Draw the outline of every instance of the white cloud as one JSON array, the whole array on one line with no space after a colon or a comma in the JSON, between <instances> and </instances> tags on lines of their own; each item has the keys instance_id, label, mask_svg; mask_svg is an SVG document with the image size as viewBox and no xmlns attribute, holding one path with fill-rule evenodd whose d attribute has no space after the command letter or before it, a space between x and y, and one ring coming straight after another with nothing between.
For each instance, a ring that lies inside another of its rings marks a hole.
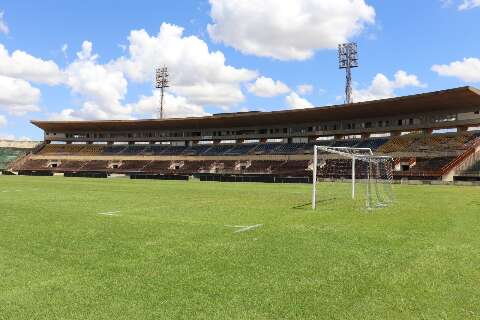
<instances>
[{"instance_id":1,"label":"white cloud","mask_svg":"<svg viewBox=\"0 0 480 320\"><path fill-rule=\"evenodd\" d=\"M258 96L263 97L272 97L290 92L290 88L287 85L280 81L274 81L272 78L262 77L257 78L255 82L247 84L248 91Z\"/></svg>"},{"instance_id":2,"label":"white cloud","mask_svg":"<svg viewBox=\"0 0 480 320\"><path fill-rule=\"evenodd\" d=\"M1 115L0 116L0 127L2 127L6 126L7 122L7 120L5 116Z\"/></svg>"},{"instance_id":3,"label":"white cloud","mask_svg":"<svg viewBox=\"0 0 480 320\"><path fill-rule=\"evenodd\" d=\"M226 108L245 100L240 85L257 77L255 71L234 68L225 64L225 58L221 52L210 52L206 43L195 36L183 37L183 28L163 23L157 36L150 36L145 30L135 30L130 33L129 40L128 55L104 64L99 63L99 56L93 52L92 43L87 41L83 42L81 51L77 53L77 58L65 68L65 82L74 94L80 98L81 106L79 110L69 108L50 115L54 119L129 119L151 104L153 109L158 104L154 97L141 96L137 102L128 104L124 102L127 93L128 79L141 83L152 82L156 66L166 65L169 69L171 86L165 100L171 109L166 111L168 115L177 117L206 114L202 105L213 105ZM156 113L152 109L150 113Z\"/></svg>"},{"instance_id":4,"label":"white cloud","mask_svg":"<svg viewBox=\"0 0 480 320\"><path fill-rule=\"evenodd\" d=\"M186 98L190 103L212 105L234 105L244 100L240 85L245 82L253 80L257 75L255 71L241 68L237 68L227 65L223 53L219 51L210 52L207 43L195 36L183 36L183 28L171 24L163 23L157 36L151 36L144 30L132 30L129 37L128 55L117 60L112 65L119 70L124 71L127 76L137 82L152 82L155 67L164 65L169 68L171 85L169 91Z\"/></svg>"},{"instance_id":5,"label":"white cloud","mask_svg":"<svg viewBox=\"0 0 480 320\"><path fill-rule=\"evenodd\" d=\"M49 118L50 120L63 121L73 121L84 120L81 118L74 115L77 113L74 109L73 109L64 109L59 112L50 114Z\"/></svg>"},{"instance_id":6,"label":"white cloud","mask_svg":"<svg viewBox=\"0 0 480 320\"><path fill-rule=\"evenodd\" d=\"M449 7L453 4L453 0L440 0L442 7L445 8Z\"/></svg>"},{"instance_id":7,"label":"white cloud","mask_svg":"<svg viewBox=\"0 0 480 320\"><path fill-rule=\"evenodd\" d=\"M4 19L4 11L0 11L0 33L9 34L9 28Z\"/></svg>"},{"instance_id":8,"label":"white cloud","mask_svg":"<svg viewBox=\"0 0 480 320\"><path fill-rule=\"evenodd\" d=\"M309 94L311 94L313 91L314 90L314 86L310 84L302 84L297 86L297 92L302 95Z\"/></svg>"},{"instance_id":9,"label":"white cloud","mask_svg":"<svg viewBox=\"0 0 480 320\"><path fill-rule=\"evenodd\" d=\"M292 109L299 109L310 108L314 107L307 99L300 97L296 92L292 92L287 96L285 97L285 101L287 106Z\"/></svg>"},{"instance_id":10,"label":"white cloud","mask_svg":"<svg viewBox=\"0 0 480 320\"><path fill-rule=\"evenodd\" d=\"M172 95L173 94L166 93L164 97L164 116L167 118L176 118L187 117L204 116L209 115L202 106L189 103L186 98ZM141 96L138 102L130 105L134 113L145 115L147 115L153 118L158 118L159 99L159 95L158 91L154 91L151 96Z\"/></svg>"},{"instance_id":11,"label":"white cloud","mask_svg":"<svg viewBox=\"0 0 480 320\"><path fill-rule=\"evenodd\" d=\"M460 11L472 9L478 7L480 7L480 0L464 0L462 4L460 4L458 8Z\"/></svg>"},{"instance_id":12,"label":"white cloud","mask_svg":"<svg viewBox=\"0 0 480 320\"><path fill-rule=\"evenodd\" d=\"M210 15L214 23L208 25L208 31L211 38L217 42L222 42L239 50L243 53L283 60L304 60L313 56L316 50L336 48L338 44L344 42L361 33L367 24L373 24L375 20L375 12L374 8L366 4L364 0L264 0L209 0L211 7Z\"/></svg>"},{"instance_id":13,"label":"white cloud","mask_svg":"<svg viewBox=\"0 0 480 320\"><path fill-rule=\"evenodd\" d=\"M73 93L79 95L83 102L81 109L77 111L68 110L64 110L54 116L60 116L69 117L77 119L127 119L131 118L131 108L121 104L127 92L127 81L122 72L115 69L110 65L104 65L97 63L98 55L92 53L92 43L84 40L81 51L77 53L77 59L68 66L65 71L67 78L66 83L71 89Z\"/></svg>"},{"instance_id":14,"label":"white cloud","mask_svg":"<svg viewBox=\"0 0 480 320\"><path fill-rule=\"evenodd\" d=\"M62 52L65 59L68 59L68 44L66 43L64 44L63 44L61 48L61 52Z\"/></svg>"},{"instance_id":15,"label":"white cloud","mask_svg":"<svg viewBox=\"0 0 480 320\"><path fill-rule=\"evenodd\" d=\"M375 100L396 97L395 90L400 89L407 87L425 87L426 85L420 82L417 76L412 74L407 74L404 70L400 70L395 73L393 80L389 80L385 75L380 73L375 76L372 82L368 88L364 89L353 89L353 95L354 101L357 102Z\"/></svg>"},{"instance_id":16,"label":"white cloud","mask_svg":"<svg viewBox=\"0 0 480 320\"><path fill-rule=\"evenodd\" d=\"M437 73L442 76L456 77L466 82L480 82L480 59L474 58L466 58L461 61L455 61L447 65L436 65L432 66L431 70Z\"/></svg>"},{"instance_id":17,"label":"white cloud","mask_svg":"<svg viewBox=\"0 0 480 320\"><path fill-rule=\"evenodd\" d=\"M12 134L0 133L0 140L15 140L15 136Z\"/></svg>"},{"instance_id":18,"label":"white cloud","mask_svg":"<svg viewBox=\"0 0 480 320\"><path fill-rule=\"evenodd\" d=\"M13 115L23 115L29 112L39 111L40 109L38 105L41 95L40 90L32 86L25 80L8 77L0 75L0 108Z\"/></svg>"},{"instance_id":19,"label":"white cloud","mask_svg":"<svg viewBox=\"0 0 480 320\"><path fill-rule=\"evenodd\" d=\"M64 79L64 75L56 64L50 60L46 61L35 57L23 51L17 50L10 55L7 49L0 43L0 75L18 78L39 83L43 83L51 85L55 85L61 83Z\"/></svg>"}]
</instances>

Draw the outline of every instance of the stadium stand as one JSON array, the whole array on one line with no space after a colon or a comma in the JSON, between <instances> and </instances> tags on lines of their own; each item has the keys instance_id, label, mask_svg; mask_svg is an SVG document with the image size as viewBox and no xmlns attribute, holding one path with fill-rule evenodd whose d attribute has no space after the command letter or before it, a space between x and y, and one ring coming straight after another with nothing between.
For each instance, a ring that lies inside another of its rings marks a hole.
<instances>
[{"instance_id":1,"label":"stadium stand","mask_svg":"<svg viewBox=\"0 0 480 320\"><path fill-rule=\"evenodd\" d=\"M170 167L171 161L151 161L147 164L146 164L143 170L144 172L153 173L164 173L168 172Z\"/></svg>"},{"instance_id":2,"label":"stadium stand","mask_svg":"<svg viewBox=\"0 0 480 320\"><path fill-rule=\"evenodd\" d=\"M373 151L376 151L390 139L387 138L374 138L370 139L366 139L361 141L357 144L356 143L355 147L360 148L369 148Z\"/></svg>"},{"instance_id":3,"label":"stadium stand","mask_svg":"<svg viewBox=\"0 0 480 320\"><path fill-rule=\"evenodd\" d=\"M181 153L181 155L188 155L192 156L199 155L207 151L211 146L209 145L197 145L195 146L191 146L184 149Z\"/></svg>"},{"instance_id":4,"label":"stadium stand","mask_svg":"<svg viewBox=\"0 0 480 320\"><path fill-rule=\"evenodd\" d=\"M257 144L257 146L253 148L250 152L250 154L260 155L265 154L269 154L273 152L273 150L279 146L279 144L267 143L263 143L261 144Z\"/></svg>"},{"instance_id":5,"label":"stadium stand","mask_svg":"<svg viewBox=\"0 0 480 320\"><path fill-rule=\"evenodd\" d=\"M256 147L256 144L239 144L241 145L236 145L232 146L232 148L224 152L223 155L242 155L247 154Z\"/></svg>"},{"instance_id":6,"label":"stadium stand","mask_svg":"<svg viewBox=\"0 0 480 320\"><path fill-rule=\"evenodd\" d=\"M201 154L201 155L208 156L217 156L222 155L226 152L232 148L232 146L230 145L215 145L213 146L212 146Z\"/></svg>"},{"instance_id":7,"label":"stadium stand","mask_svg":"<svg viewBox=\"0 0 480 320\"><path fill-rule=\"evenodd\" d=\"M397 175L402 176L415 174L414 175L422 174L425 175L436 176L440 176L443 168L456 158L454 157L438 157L434 158L416 158L408 170L399 172Z\"/></svg>"},{"instance_id":8,"label":"stadium stand","mask_svg":"<svg viewBox=\"0 0 480 320\"><path fill-rule=\"evenodd\" d=\"M182 174L192 174L200 172L235 173L242 172L246 174L274 174L280 176L309 176L308 160L294 160L284 161L247 159L241 164L236 160L227 160L239 156L305 156L310 157L314 144L338 147L349 147L368 148L385 154L414 153L413 162L408 171L399 171L394 174L399 178L404 177L437 177L442 175L442 169L454 160L456 156L472 147L474 143L479 141L480 134L476 132L463 132L456 134L412 134L387 138L376 138L341 140L317 141L310 143L271 143L199 145L189 147L157 145L113 145L109 146L89 145L45 145L36 155L88 157L85 161L76 161L68 160L55 163L31 160L24 164L22 169L33 170L50 170L59 172L84 171L99 171L123 173L144 172ZM153 159L137 160L130 157L159 157L157 156L196 157L225 157L225 160L198 160L194 158L189 160L177 161L177 166L171 161L165 161ZM95 159L99 156L103 157L114 156L122 156L122 160L117 165L109 166L109 160ZM337 176L343 176L339 172Z\"/></svg>"},{"instance_id":9,"label":"stadium stand","mask_svg":"<svg viewBox=\"0 0 480 320\"><path fill-rule=\"evenodd\" d=\"M480 160L479 160L472 166L468 169L466 170L462 173L463 175L480 176Z\"/></svg>"},{"instance_id":10,"label":"stadium stand","mask_svg":"<svg viewBox=\"0 0 480 320\"><path fill-rule=\"evenodd\" d=\"M67 121L31 121L45 132L45 144L35 149L21 162L11 165L15 171L88 172L121 173L130 175L149 174L153 176L165 176L207 174L228 175L232 179L238 179L242 176L256 177L261 180L262 176L275 177L298 177L305 178L310 176L313 146L369 148L375 153L395 157L395 177L413 179L438 179L451 180L460 167L467 176L470 172L465 168L480 151L480 131L474 131L480 129L480 91L469 86L424 94L337 106L269 112L257 112L179 119L152 120L94 121L71 122ZM332 175L332 169L338 170L334 175L341 178L345 175L340 169L344 164L341 159L332 158L328 160L323 172L324 176ZM479 168L473 165L470 171L474 173Z\"/></svg>"},{"instance_id":11,"label":"stadium stand","mask_svg":"<svg viewBox=\"0 0 480 320\"><path fill-rule=\"evenodd\" d=\"M477 137L473 134L468 132L455 134L417 135L419 134L411 134L398 137L394 137L377 149L378 151L383 153L406 152L435 152L458 151L466 150L471 142Z\"/></svg>"},{"instance_id":12,"label":"stadium stand","mask_svg":"<svg viewBox=\"0 0 480 320\"><path fill-rule=\"evenodd\" d=\"M106 171L106 168L108 168L108 161L96 160L91 160L87 162L86 162L82 168L83 170L88 171Z\"/></svg>"}]
</instances>

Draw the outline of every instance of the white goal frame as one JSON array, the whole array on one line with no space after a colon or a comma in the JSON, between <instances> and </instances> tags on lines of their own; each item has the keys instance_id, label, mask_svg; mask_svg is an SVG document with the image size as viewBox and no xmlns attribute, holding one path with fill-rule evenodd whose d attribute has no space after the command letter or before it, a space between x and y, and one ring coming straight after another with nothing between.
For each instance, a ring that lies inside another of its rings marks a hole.
<instances>
[{"instance_id":1,"label":"white goal frame","mask_svg":"<svg viewBox=\"0 0 480 320\"><path fill-rule=\"evenodd\" d=\"M351 194L352 200L355 200L355 185L356 181L355 180L356 176L355 167L357 159L384 159L393 160L393 158L389 156L374 155L371 148L338 147L333 147L321 146L314 145L313 165L312 172L313 176L312 183L312 209L315 210L317 201L317 179L318 157L318 150L324 151L324 152L332 154L336 154L352 160L352 174L351 178L352 188L352 193Z\"/></svg>"}]
</instances>

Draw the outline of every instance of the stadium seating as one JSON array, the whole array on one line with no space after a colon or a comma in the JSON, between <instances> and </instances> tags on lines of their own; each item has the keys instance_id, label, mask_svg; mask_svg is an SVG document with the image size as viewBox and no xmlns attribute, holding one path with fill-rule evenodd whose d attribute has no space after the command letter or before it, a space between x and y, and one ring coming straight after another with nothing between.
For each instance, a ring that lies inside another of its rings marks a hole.
<instances>
[{"instance_id":1,"label":"stadium seating","mask_svg":"<svg viewBox=\"0 0 480 320\"><path fill-rule=\"evenodd\" d=\"M178 155L182 154L182 153L186 148L187 147L177 146L170 146L166 148L159 154L164 155Z\"/></svg>"},{"instance_id":2,"label":"stadium seating","mask_svg":"<svg viewBox=\"0 0 480 320\"><path fill-rule=\"evenodd\" d=\"M37 160L27 159L22 165L19 169L24 170L47 170L48 168L47 166L49 162L49 160Z\"/></svg>"},{"instance_id":3,"label":"stadium seating","mask_svg":"<svg viewBox=\"0 0 480 320\"><path fill-rule=\"evenodd\" d=\"M111 145L104 147L103 152L104 155L116 155L122 153L122 151L126 149L128 147L125 145Z\"/></svg>"},{"instance_id":4,"label":"stadium seating","mask_svg":"<svg viewBox=\"0 0 480 320\"><path fill-rule=\"evenodd\" d=\"M372 139L367 139L359 142L356 146L358 148L369 148L373 151L375 151L381 147L383 145L390 139L387 138L370 138Z\"/></svg>"},{"instance_id":5,"label":"stadium seating","mask_svg":"<svg viewBox=\"0 0 480 320\"><path fill-rule=\"evenodd\" d=\"M432 135L410 134L402 136L383 138L328 140L305 143L259 143L235 144L198 145L186 147L182 146L156 145L59 145L47 145L37 154L80 155L124 155L179 156L183 155L198 156L228 156L251 155L278 155L311 154L313 149L313 145L323 146L369 148L375 151L384 153L407 152L445 152L466 150L474 140L480 137L480 132L465 132L456 134L438 134Z\"/></svg>"},{"instance_id":6,"label":"stadium seating","mask_svg":"<svg viewBox=\"0 0 480 320\"><path fill-rule=\"evenodd\" d=\"M463 132L465 133L451 134L421 135L415 134L411 134L397 137L393 137L387 142L378 148L379 152L387 153L400 152L435 152L458 151L466 150L469 146L471 142L475 141L476 136L469 132Z\"/></svg>"},{"instance_id":7,"label":"stadium seating","mask_svg":"<svg viewBox=\"0 0 480 320\"><path fill-rule=\"evenodd\" d=\"M480 160L479 160L476 162L471 166L463 172L462 171L462 175L471 176L480 176Z\"/></svg>"},{"instance_id":8,"label":"stadium seating","mask_svg":"<svg viewBox=\"0 0 480 320\"><path fill-rule=\"evenodd\" d=\"M48 159L54 159L53 155L60 155L59 160L35 160L29 159L18 169L34 171L39 170L47 170L59 172L80 172L139 173L179 175L190 175L198 173L214 173L236 175L240 174L253 175L272 175L286 177L307 177L311 175L309 167L311 160L297 160L310 158L314 145L321 146L369 148L374 151L387 154L408 153L404 156L411 158L409 170L394 172L397 177L409 177L438 176L466 152L471 152L471 147L480 140L480 132L460 132L428 135L424 134L409 134L401 136L362 139L320 140L304 143L253 143L231 144L202 144L190 146L179 146L155 144L142 144L130 145L126 144L110 145L88 144L47 144L35 151L36 156L49 155ZM351 160L329 159L319 171L320 177L343 178L351 178ZM25 151L11 150L8 157L4 149L0 149L0 169L6 166L6 159L14 159ZM86 156L85 160L64 160L67 155L78 156ZM366 171L362 162L358 160L356 164L359 174ZM478 173L480 164L476 164L467 172ZM164 160L161 156L175 156L174 160ZM95 160L90 160L88 156L96 156ZM216 156L215 160L207 160L211 156ZM397 159L396 165L402 160ZM265 159L258 158L265 155ZM197 160L193 157L202 157ZM400 154L396 157L404 157Z\"/></svg>"},{"instance_id":9,"label":"stadium seating","mask_svg":"<svg viewBox=\"0 0 480 320\"><path fill-rule=\"evenodd\" d=\"M123 155L142 155L146 148L146 146L144 145L128 145L125 149L120 152Z\"/></svg>"},{"instance_id":10,"label":"stadium seating","mask_svg":"<svg viewBox=\"0 0 480 320\"><path fill-rule=\"evenodd\" d=\"M128 161L122 161L121 165L120 165L117 170L116 168L115 171L122 172L141 171L151 162L149 161L148 161L126 160Z\"/></svg>"},{"instance_id":11,"label":"stadium seating","mask_svg":"<svg viewBox=\"0 0 480 320\"><path fill-rule=\"evenodd\" d=\"M274 154L303 154L307 145L306 144L296 143L290 143L288 144L281 144L274 149L273 149L271 153Z\"/></svg>"},{"instance_id":12,"label":"stadium seating","mask_svg":"<svg viewBox=\"0 0 480 320\"><path fill-rule=\"evenodd\" d=\"M352 140L337 140L333 143L332 147L357 147L357 144L361 141L354 139Z\"/></svg>"},{"instance_id":13,"label":"stadium seating","mask_svg":"<svg viewBox=\"0 0 480 320\"><path fill-rule=\"evenodd\" d=\"M93 160L85 163L82 169L86 171L105 171L108 167L108 161L97 160Z\"/></svg>"},{"instance_id":14,"label":"stadium seating","mask_svg":"<svg viewBox=\"0 0 480 320\"><path fill-rule=\"evenodd\" d=\"M274 168L277 166L281 165L281 162L277 161L265 160L259 160L257 161L252 161L249 167L245 169L245 172L250 173L270 173L272 172L272 168Z\"/></svg>"},{"instance_id":15,"label":"stadium seating","mask_svg":"<svg viewBox=\"0 0 480 320\"><path fill-rule=\"evenodd\" d=\"M278 147L281 144L275 143L259 143L261 144L257 144L253 149L251 149L249 153L257 155L268 154L272 153L274 149Z\"/></svg>"},{"instance_id":16,"label":"stadium seating","mask_svg":"<svg viewBox=\"0 0 480 320\"><path fill-rule=\"evenodd\" d=\"M256 147L256 144L241 144L239 145L235 145L230 149L224 152L224 155L243 155L247 154Z\"/></svg>"},{"instance_id":17,"label":"stadium seating","mask_svg":"<svg viewBox=\"0 0 480 320\"><path fill-rule=\"evenodd\" d=\"M61 161L59 165L52 169L56 171L76 171L81 170L83 166L88 162L86 161Z\"/></svg>"},{"instance_id":18,"label":"stadium seating","mask_svg":"<svg viewBox=\"0 0 480 320\"><path fill-rule=\"evenodd\" d=\"M200 155L209 156L217 156L222 155L226 152L232 148L232 145L214 145L212 146Z\"/></svg>"},{"instance_id":19,"label":"stadium seating","mask_svg":"<svg viewBox=\"0 0 480 320\"><path fill-rule=\"evenodd\" d=\"M286 161L277 167L273 167L272 173L285 176L304 176L311 175L311 171L307 171L310 161L308 160L296 160L292 161Z\"/></svg>"},{"instance_id":20,"label":"stadium seating","mask_svg":"<svg viewBox=\"0 0 480 320\"><path fill-rule=\"evenodd\" d=\"M80 150L79 154L82 155L98 155L103 153L104 146L100 145L88 145L86 146Z\"/></svg>"},{"instance_id":21,"label":"stadium seating","mask_svg":"<svg viewBox=\"0 0 480 320\"><path fill-rule=\"evenodd\" d=\"M175 173L182 174L191 174L204 171L208 172L212 163L213 162L207 161L184 161L182 166L178 169L174 170Z\"/></svg>"},{"instance_id":22,"label":"stadium seating","mask_svg":"<svg viewBox=\"0 0 480 320\"><path fill-rule=\"evenodd\" d=\"M171 161L152 161L145 165L145 166L143 169L144 172L155 173L164 173L169 171L169 166L170 168Z\"/></svg>"},{"instance_id":23,"label":"stadium seating","mask_svg":"<svg viewBox=\"0 0 480 320\"><path fill-rule=\"evenodd\" d=\"M409 171L412 172L436 172L440 173L441 169L451 162L456 157L438 157L434 158L416 158L416 160L415 165L411 167Z\"/></svg>"},{"instance_id":24,"label":"stadium seating","mask_svg":"<svg viewBox=\"0 0 480 320\"><path fill-rule=\"evenodd\" d=\"M208 150L211 146L212 145L194 145L196 146L191 146L184 149L181 153L181 155L187 155L194 156L199 155L203 153Z\"/></svg>"}]
</instances>

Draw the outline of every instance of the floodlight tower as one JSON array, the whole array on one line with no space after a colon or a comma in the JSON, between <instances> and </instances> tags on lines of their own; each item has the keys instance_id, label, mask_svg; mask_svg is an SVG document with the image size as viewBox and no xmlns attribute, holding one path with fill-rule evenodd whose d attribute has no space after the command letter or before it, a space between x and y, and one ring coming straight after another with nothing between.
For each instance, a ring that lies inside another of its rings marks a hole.
<instances>
[{"instance_id":1,"label":"floodlight tower","mask_svg":"<svg viewBox=\"0 0 480 320\"><path fill-rule=\"evenodd\" d=\"M358 58L357 43L346 43L338 45L339 69L346 69L346 75L345 98L345 104L353 103L352 90L352 80L351 69L358 67Z\"/></svg>"},{"instance_id":2,"label":"floodlight tower","mask_svg":"<svg viewBox=\"0 0 480 320\"><path fill-rule=\"evenodd\" d=\"M164 66L164 67L156 69L155 86L158 89L160 89L160 102L159 115L159 119L163 119L164 115L164 89L170 86L167 84L169 83L168 78L169 75L168 70L166 66Z\"/></svg>"}]
</instances>

